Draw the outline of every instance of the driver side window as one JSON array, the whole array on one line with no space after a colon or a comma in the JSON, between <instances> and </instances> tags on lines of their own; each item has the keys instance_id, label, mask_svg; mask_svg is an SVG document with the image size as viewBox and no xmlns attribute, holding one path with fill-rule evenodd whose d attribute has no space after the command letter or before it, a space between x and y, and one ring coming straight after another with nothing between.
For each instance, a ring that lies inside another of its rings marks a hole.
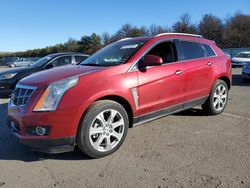
<instances>
[{"instance_id":1,"label":"driver side window","mask_svg":"<svg viewBox=\"0 0 250 188\"><path fill-rule=\"evenodd\" d=\"M150 50L146 55L153 55L161 57L163 61L163 65L164 64L175 62L177 61L177 55L175 46L173 42L169 41L167 42L163 42L157 45Z\"/></svg>"},{"instance_id":2,"label":"driver side window","mask_svg":"<svg viewBox=\"0 0 250 188\"><path fill-rule=\"evenodd\" d=\"M54 67L66 65L71 64L72 60L71 62L71 56L64 56L60 57L52 61L51 63Z\"/></svg>"}]
</instances>

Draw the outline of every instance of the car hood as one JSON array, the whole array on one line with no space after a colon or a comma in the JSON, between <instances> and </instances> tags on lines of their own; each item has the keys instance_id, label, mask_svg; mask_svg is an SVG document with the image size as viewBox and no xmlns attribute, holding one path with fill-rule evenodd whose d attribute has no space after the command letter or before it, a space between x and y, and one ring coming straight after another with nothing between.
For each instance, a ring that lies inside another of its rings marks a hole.
<instances>
[{"instance_id":1,"label":"car hood","mask_svg":"<svg viewBox=\"0 0 250 188\"><path fill-rule=\"evenodd\" d=\"M231 61L242 62L250 62L250 58L241 58L235 57L231 59L233 60Z\"/></svg>"},{"instance_id":2,"label":"car hood","mask_svg":"<svg viewBox=\"0 0 250 188\"><path fill-rule=\"evenodd\" d=\"M40 88L47 87L50 83L64 79L70 77L75 76L79 76L88 74L99 71L106 68L104 67L82 66L80 65L67 65L69 66L64 66L43 71L36 73L22 79L19 83L19 84L23 85L34 86Z\"/></svg>"},{"instance_id":3,"label":"car hood","mask_svg":"<svg viewBox=\"0 0 250 188\"><path fill-rule=\"evenodd\" d=\"M0 70L0 74L4 74L17 73L21 73L30 71L30 70L34 68L26 67L22 67L20 68L12 68L7 70L1 71Z\"/></svg>"}]
</instances>

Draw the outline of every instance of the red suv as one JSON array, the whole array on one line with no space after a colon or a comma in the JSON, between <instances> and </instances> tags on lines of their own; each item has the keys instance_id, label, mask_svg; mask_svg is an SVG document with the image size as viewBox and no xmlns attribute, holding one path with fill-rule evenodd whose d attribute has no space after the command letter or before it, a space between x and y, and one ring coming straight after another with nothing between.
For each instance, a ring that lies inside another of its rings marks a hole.
<instances>
[{"instance_id":1,"label":"red suv","mask_svg":"<svg viewBox=\"0 0 250 188\"><path fill-rule=\"evenodd\" d=\"M164 116L191 108L198 105L202 106L203 110L212 115L219 114L225 109L228 99L228 91L231 85L231 61L214 42L197 35L174 33L167 33L151 37L133 38L123 39L107 46L85 60L79 65L75 66L71 65L40 72L22 79L16 86L9 104L8 113L8 124L10 129L20 140L24 144L29 146L32 150L49 153L56 153L72 151L76 145L86 154L94 158L102 157L110 154L117 150L123 142L129 128Z\"/></svg>"}]
</instances>

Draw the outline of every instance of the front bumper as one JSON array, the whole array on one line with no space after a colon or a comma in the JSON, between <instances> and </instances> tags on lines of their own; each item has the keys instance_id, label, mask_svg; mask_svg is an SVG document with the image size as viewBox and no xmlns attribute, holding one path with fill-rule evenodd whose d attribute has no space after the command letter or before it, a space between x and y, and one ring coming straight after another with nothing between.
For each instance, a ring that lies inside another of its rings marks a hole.
<instances>
[{"instance_id":1,"label":"front bumper","mask_svg":"<svg viewBox=\"0 0 250 188\"><path fill-rule=\"evenodd\" d=\"M73 151L75 144L75 139L78 127L82 114L78 111L81 110L80 106L69 107L50 112L32 112L31 109L34 107L29 103L30 107L14 106L9 105L8 110L8 114L7 123L12 133L24 144L28 146L33 150L46 153L59 153ZM42 136L35 134L31 133L30 130L37 127L49 127L49 133Z\"/></svg>"},{"instance_id":2,"label":"front bumper","mask_svg":"<svg viewBox=\"0 0 250 188\"><path fill-rule=\"evenodd\" d=\"M20 140L20 142L30 148L31 150L44 153L53 154L59 153L70 152L74 150L75 144L75 137L71 137L57 138L56 139L45 137L39 137L35 136L29 137L21 136L21 133L20 126L17 126L16 123L12 123L13 121L9 116L7 119L7 123L8 127L13 134Z\"/></svg>"}]
</instances>

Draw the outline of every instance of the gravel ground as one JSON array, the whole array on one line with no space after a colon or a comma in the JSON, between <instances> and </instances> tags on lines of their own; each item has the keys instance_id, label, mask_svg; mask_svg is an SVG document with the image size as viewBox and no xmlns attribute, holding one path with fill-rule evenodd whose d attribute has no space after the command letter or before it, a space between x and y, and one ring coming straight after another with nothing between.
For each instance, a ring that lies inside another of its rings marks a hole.
<instances>
[{"instance_id":1,"label":"gravel ground","mask_svg":"<svg viewBox=\"0 0 250 188\"><path fill-rule=\"evenodd\" d=\"M134 187L155 187L159 188L168 187L233 187L250 187L250 83L243 83L241 80L241 69L233 69L233 86L230 92L230 99L226 110L223 114L216 116L204 116L198 107L184 112L162 118L129 130L128 135L125 142L119 150L112 155L101 159L91 160L77 150L70 153L51 155L38 154L29 150L20 144L17 139L13 137L6 127L6 123L7 105L8 99L0 99L0 188L15 187Z\"/></svg>"}]
</instances>

